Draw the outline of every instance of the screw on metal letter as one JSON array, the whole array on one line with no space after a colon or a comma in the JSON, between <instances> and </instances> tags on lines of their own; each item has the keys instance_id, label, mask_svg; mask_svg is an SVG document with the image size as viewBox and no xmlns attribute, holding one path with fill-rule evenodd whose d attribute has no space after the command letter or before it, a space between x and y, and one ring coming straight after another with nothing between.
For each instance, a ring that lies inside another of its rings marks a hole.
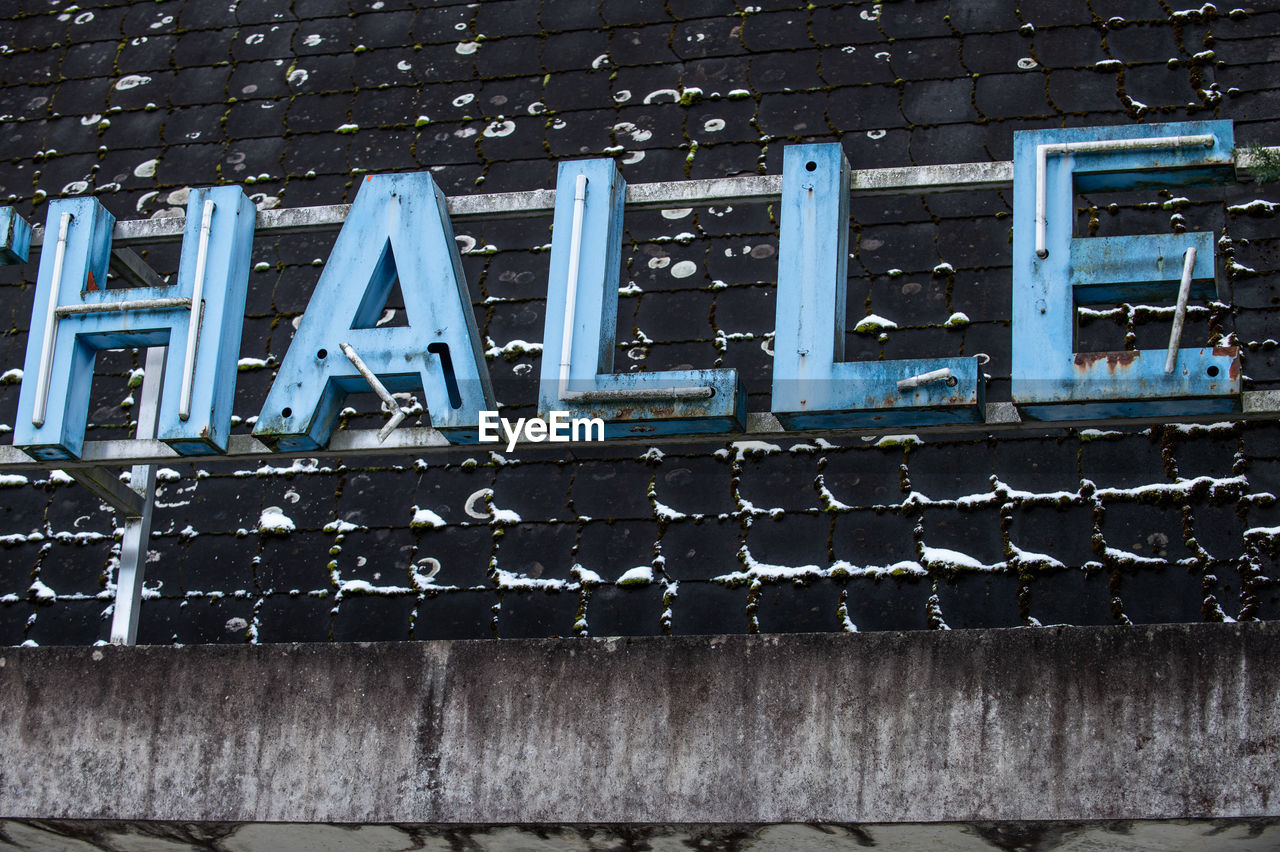
<instances>
[{"instance_id":1,"label":"screw on metal letter","mask_svg":"<svg viewBox=\"0 0 1280 852\"><path fill-rule=\"evenodd\" d=\"M1073 193L1234 181L1233 132L1228 120L1174 124L1028 131L1015 133L1012 397L1027 417L1049 420L1239 411L1240 372L1237 351L1229 348L1178 349L1188 299L1216 297L1212 233L1076 238L1072 237ZM1076 305L1138 301L1175 301L1178 305L1168 350L1076 354L1074 347ZM1184 258L1179 271L1165 259Z\"/></svg>"},{"instance_id":2,"label":"screw on metal letter","mask_svg":"<svg viewBox=\"0 0 1280 852\"><path fill-rule=\"evenodd\" d=\"M843 362L848 247L850 178L849 166L839 143L789 146L784 153L784 161L772 410L785 427L795 429L832 428L866 425L921 425L952 422L982 422L985 382L973 357L860 362Z\"/></svg>"}]
</instances>

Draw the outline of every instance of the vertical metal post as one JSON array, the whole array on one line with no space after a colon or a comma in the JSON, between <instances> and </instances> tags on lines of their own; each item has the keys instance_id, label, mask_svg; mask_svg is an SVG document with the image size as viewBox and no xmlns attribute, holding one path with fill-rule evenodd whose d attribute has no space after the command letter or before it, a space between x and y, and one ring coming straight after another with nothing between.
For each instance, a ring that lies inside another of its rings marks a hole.
<instances>
[{"instance_id":1,"label":"vertical metal post","mask_svg":"<svg viewBox=\"0 0 1280 852\"><path fill-rule=\"evenodd\" d=\"M156 489L155 465L133 465L130 486L142 496L142 507L140 516L126 516L116 581L116 594L111 632L111 644L134 645L136 641L140 604ZM147 349L136 437L150 439L155 437L165 369L166 347L156 346Z\"/></svg>"}]
</instances>

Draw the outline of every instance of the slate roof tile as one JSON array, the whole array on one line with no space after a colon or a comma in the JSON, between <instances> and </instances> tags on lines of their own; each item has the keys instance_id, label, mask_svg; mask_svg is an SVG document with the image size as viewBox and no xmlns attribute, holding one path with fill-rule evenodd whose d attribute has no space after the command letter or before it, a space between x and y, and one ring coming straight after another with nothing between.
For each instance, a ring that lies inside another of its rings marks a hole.
<instances>
[{"instance_id":1,"label":"slate roof tile","mask_svg":"<svg viewBox=\"0 0 1280 852\"><path fill-rule=\"evenodd\" d=\"M478 5L471 27L476 33L482 33L488 38L523 35L541 32L545 27L539 24L538 19L541 3L536 0L512 0L512 2L486 2Z\"/></svg>"},{"instance_id":2,"label":"slate roof tile","mask_svg":"<svg viewBox=\"0 0 1280 852\"><path fill-rule=\"evenodd\" d=\"M345 17L305 17L294 30L291 46L292 54L296 57L331 54L352 49L355 45L353 38L354 24L353 20Z\"/></svg>"},{"instance_id":3,"label":"slate roof tile","mask_svg":"<svg viewBox=\"0 0 1280 852\"><path fill-rule=\"evenodd\" d=\"M375 52L364 52L356 54L352 74L352 81L355 86L362 89L401 86L425 79L432 73L430 68L415 68L415 64L422 65L419 61L420 53L408 47L387 49Z\"/></svg>"},{"instance_id":4,"label":"slate roof tile","mask_svg":"<svg viewBox=\"0 0 1280 852\"><path fill-rule=\"evenodd\" d=\"M582 524L577 549L572 561L598 573L606 583L612 583L632 568L650 565L655 557L654 543L657 538L656 525L651 520L610 522L594 520ZM655 622L659 612L654 612ZM657 630L656 624L649 629Z\"/></svg>"},{"instance_id":5,"label":"slate roof tile","mask_svg":"<svg viewBox=\"0 0 1280 852\"><path fill-rule=\"evenodd\" d=\"M414 127L418 114L415 101L418 92L415 87L405 86L361 89L351 96L348 119L361 127Z\"/></svg>"},{"instance_id":6,"label":"slate roof tile","mask_svg":"<svg viewBox=\"0 0 1280 852\"><path fill-rule=\"evenodd\" d=\"M335 119L346 119L352 97L345 93L302 95L290 98L283 124L294 134L335 130ZM312 144L311 140L299 140L291 145L307 145Z\"/></svg>"},{"instance_id":7,"label":"slate roof tile","mask_svg":"<svg viewBox=\"0 0 1280 852\"><path fill-rule=\"evenodd\" d=\"M689 165L689 178L694 179L715 178L756 173L762 147L757 143L726 144L717 142L708 145L704 142L699 147L697 155ZM694 133L705 140L705 136L694 129Z\"/></svg>"},{"instance_id":8,"label":"slate roof tile","mask_svg":"<svg viewBox=\"0 0 1280 852\"><path fill-rule=\"evenodd\" d=\"M43 645L68 644L66 637L92 637L89 641L106 640L109 632L109 624L103 617L103 608L101 603L95 600L65 600L58 606L36 606L33 611L33 618L26 631L26 638Z\"/></svg>"},{"instance_id":9,"label":"slate roof tile","mask_svg":"<svg viewBox=\"0 0 1280 852\"><path fill-rule=\"evenodd\" d=\"M482 81L474 106L487 118L540 115L539 107L534 106L532 113L530 107L541 102L544 91L542 76L525 76L512 79L496 79Z\"/></svg>"},{"instance_id":10,"label":"slate roof tile","mask_svg":"<svg viewBox=\"0 0 1280 852\"><path fill-rule=\"evenodd\" d=\"M740 19L733 17L718 17L679 21L673 28L671 43L672 50L681 58L685 59L736 54L742 47L740 36Z\"/></svg>"},{"instance_id":11,"label":"slate roof tile","mask_svg":"<svg viewBox=\"0 0 1280 852\"><path fill-rule=\"evenodd\" d=\"M832 519L831 546L835 559L847 561L856 567L890 566L902 561L914 561L918 558L912 537L917 518L903 512L858 510L834 515ZM897 492L897 464L894 460L892 471L881 472L877 463L876 476L864 476L846 467L842 476L829 466L824 474L826 486L838 496L856 497L859 503L894 502ZM861 458L869 454L854 452ZM892 460L888 453L885 458Z\"/></svg>"},{"instance_id":12,"label":"slate roof tile","mask_svg":"<svg viewBox=\"0 0 1280 852\"><path fill-rule=\"evenodd\" d=\"M494 615L492 608L500 599L495 591L468 591L428 595L418 602L412 628L411 638L418 640L442 639L460 637L475 639L493 639L492 619Z\"/></svg>"},{"instance_id":13,"label":"slate roof tile","mask_svg":"<svg viewBox=\"0 0 1280 852\"><path fill-rule=\"evenodd\" d=\"M53 82L57 77L57 68L66 51L55 49L37 49L11 53L7 58L0 78L5 85L21 85Z\"/></svg>"},{"instance_id":14,"label":"slate roof tile","mask_svg":"<svg viewBox=\"0 0 1280 852\"><path fill-rule=\"evenodd\" d=\"M1027 57L1030 51L1030 44L1021 34L1014 32L1003 33L978 33L967 35L961 40L961 58L966 68L975 73L1013 73L1019 69L1018 60Z\"/></svg>"},{"instance_id":15,"label":"slate roof tile","mask_svg":"<svg viewBox=\"0 0 1280 852\"><path fill-rule=\"evenodd\" d=\"M70 45L61 60L59 71L63 77L74 79L107 75L112 73L117 53L117 45L113 42L102 41Z\"/></svg>"},{"instance_id":16,"label":"slate roof tile","mask_svg":"<svg viewBox=\"0 0 1280 852\"><path fill-rule=\"evenodd\" d=\"M329 637L331 631L333 600L278 593L266 596L254 610L254 617L258 625L258 640L264 642L295 642L314 641L317 636ZM388 621L379 620L368 627L369 631L389 630ZM365 636L359 636L363 641L374 641ZM403 639L403 635L396 635L388 638ZM402 618L402 627L407 624L407 618ZM349 618L342 623L349 623Z\"/></svg>"},{"instance_id":17,"label":"slate roof tile","mask_svg":"<svg viewBox=\"0 0 1280 852\"><path fill-rule=\"evenodd\" d=\"M412 27L412 35L415 42L434 45L453 44L466 40L463 36L471 29L476 10L468 6L453 5L418 8Z\"/></svg>"},{"instance_id":18,"label":"slate roof tile","mask_svg":"<svg viewBox=\"0 0 1280 852\"><path fill-rule=\"evenodd\" d=\"M665 62L675 62L680 59L670 47L672 24L667 22L645 26L620 27L609 30L608 51L611 62L616 66L643 65Z\"/></svg>"},{"instance_id":19,"label":"slate roof tile","mask_svg":"<svg viewBox=\"0 0 1280 852\"><path fill-rule=\"evenodd\" d=\"M821 76L829 84L835 86L878 84L894 84L897 78L888 61L892 55L890 50L864 46L836 46L823 49L821 55Z\"/></svg>"},{"instance_id":20,"label":"slate roof tile","mask_svg":"<svg viewBox=\"0 0 1280 852\"><path fill-rule=\"evenodd\" d=\"M226 111L225 128L228 135L233 138L249 138L277 135L279 131L286 105L284 101L253 99L231 104Z\"/></svg>"},{"instance_id":21,"label":"slate roof tile","mask_svg":"<svg viewBox=\"0 0 1280 852\"><path fill-rule=\"evenodd\" d=\"M597 30L605 23L597 5L592 3L542 3L538 11L537 20L542 29L548 32L556 32L576 30Z\"/></svg>"},{"instance_id":22,"label":"slate roof tile","mask_svg":"<svg viewBox=\"0 0 1280 852\"><path fill-rule=\"evenodd\" d=\"M1010 31L1019 30L1028 20L1022 9L1002 4L967 3L952 3L947 15L950 26L955 30L963 34L982 32Z\"/></svg>"},{"instance_id":23,"label":"slate roof tile","mask_svg":"<svg viewBox=\"0 0 1280 852\"><path fill-rule=\"evenodd\" d=\"M811 44L809 33L809 16L804 10L790 9L784 11L755 13L743 16L740 28L740 36L744 47L750 52L761 52L799 48L808 48Z\"/></svg>"},{"instance_id":24,"label":"slate roof tile","mask_svg":"<svg viewBox=\"0 0 1280 852\"><path fill-rule=\"evenodd\" d=\"M985 74L978 77L974 84L974 96L976 108L983 116L1003 118L1051 114L1055 111L1046 99L1046 89L1053 75L1035 71L1026 71L1016 74Z\"/></svg>"},{"instance_id":25,"label":"slate roof tile","mask_svg":"<svg viewBox=\"0 0 1280 852\"><path fill-rule=\"evenodd\" d=\"M473 87L478 62L492 60L492 54L487 55L482 60L478 60L475 55L459 54L451 45L425 45L420 52L415 51L414 67L416 78L429 83L462 81Z\"/></svg>"},{"instance_id":26,"label":"slate roof tile","mask_svg":"<svg viewBox=\"0 0 1280 852\"><path fill-rule=\"evenodd\" d=\"M1200 100L1194 88L1190 85L1186 72L1180 69L1171 69L1164 65L1131 65L1124 77L1125 92L1129 97L1155 108L1166 106L1177 108L1185 107L1189 104L1199 104Z\"/></svg>"},{"instance_id":27,"label":"slate roof tile","mask_svg":"<svg viewBox=\"0 0 1280 852\"><path fill-rule=\"evenodd\" d=\"M779 565L811 565L826 566L830 564L828 545L831 522L830 516L820 512L800 512L792 511L774 518L760 517L755 519L745 533L744 544L753 559L766 564Z\"/></svg>"},{"instance_id":28,"label":"slate roof tile","mask_svg":"<svg viewBox=\"0 0 1280 852\"><path fill-rule=\"evenodd\" d=\"M739 570L741 566L736 557L740 544L741 529L738 522L733 520L718 520L713 517L697 521L677 520L667 526L660 540L664 559L663 570L667 577L679 581L681 592L687 588L686 582L702 586L705 578ZM683 605L676 610L683 611Z\"/></svg>"},{"instance_id":29,"label":"slate roof tile","mask_svg":"<svg viewBox=\"0 0 1280 852\"><path fill-rule=\"evenodd\" d=\"M671 634L676 635L713 635L745 632L749 625L746 614L747 592L742 588L730 589L714 582L681 582L671 624Z\"/></svg>"},{"instance_id":30,"label":"slate roof tile","mask_svg":"<svg viewBox=\"0 0 1280 852\"><path fill-rule=\"evenodd\" d=\"M1092 11L1095 16L1105 21L1118 17L1128 20L1151 20L1164 21L1168 19L1165 7L1157 0L1100 0L1096 4L1092 4Z\"/></svg>"},{"instance_id":31,"label":"slate roof tile","mask_svg":"<svg viewBox=\"0 0 1280 852\"><path fill-rule=\"evenodd\" d=\"M1107 49L1112 56L1126 63L1145 62L1164 63L1172 57L1185 55L1181 49L1172 27L1162 23L1149 25L1134 25L1116 29L1109 29L1106 35Z\"/></svg>"},{"instance_id":32,"label":"slate roof tile","mask_svg":"<svg viewBox=\"0 0 1280 852\"><path fill-rule=\"evenodd\" d=\"M927 39L900 39L893 42L889 64L896 76L906 79L920 79L968 77L970 72L961 60L958 40L931 38Z\"/></svg>"},{"instance_id":33,"label":"slate roof tile","mask_svg":"<svg viewBox=\"0 0 1280 852\"><path fill-rule=\"evenodd\" d=\"M672 19L664 0L603 0L599 5L601 18L607 25L616 26L636 24L665 23Z\"/></svg>"},{"instance_id":34,"label":"slate roof tile","mask_svg":"<svg viewBox=\"0 0 1280 852\"><path fill-rule=\"evenodd\" d=\"M1078 69L1101 62L1110 58L1105 50L1099 33L1091 27L1073 26L1040 29L1036 31L1030 53L1041 65L1053 69Z\"/></svg>"},{"instance_id":35,"label":"slate roof tile","mask_svg":"<svg viewBox=\"0 0 1280 852\"><path fill-rule=\"evenodd\" d=\"M587 608L588 636L629 636L652 635L660 631L661 618L665 608L664 600L665 590L663 586L653 585L640 588L620 588L612 586L602 586L592 591Z\"/></svg>"},{"instance_id":36,"label":"slate roof tile","mask_svg":"<svg viewBox=\"0 0 1280 852\"><path fill-rule=\"evenodd\" d=\"M1048 95L1055 107L1067 112L1092 112L1118 109L1121 104L1115 80L1112 75L1090 70L1054 70L1049 74Z\"/></svg>"},{"instance_id":37,"label":"slate roof tile","mask_svg":"<svg viewBox=\"0 0 1280 852\"><path fill-rule=\"evenodd\" d=\"M756 55L751 59L750 72L746 75L726 83L725 88L748 86L752 91L762 93L793 90L817 89L825 87L825 82L817 66L796 66L789 54L782 52Z\"/></svg>"},{"instance_id":38,"label":"slate roof tile","mask_svg":"<svg viewBox=\"0 0 1280 852\"><path fill-rule=\"evenodd\" d=\"M573 624L577 617L578 595L565 592L530 591L526 592L506 592L501 597L501 606L497 613L497 634L499 638L525 638L573 635Z\"/></svg>"},{"instance_id":39,"label":"slate roof tile","mask_svg":"<svg viewBox=\"0 0 1280 852\"><path fill-rule=\"evenodd\" d=\"M827 98L826 92L768 94L761 97L757 114L757 122L762 133L770 136L789 137L828 133L829 129L822 118Z\"/></svg>"},{"instance_id":40,"label":"slate roof tile","mask_svg":"<svg viewBox=\"0 0 1280 852\"><path fill-rule=\"evenodd\" d=\"M591 153L598 153L613 143L611 131L613 111L589 111L569 114L552 120L545 132L549 153L555 156L578 156Z\"/></svg>"},{"instance_id":41,"label":"slate roof tile","mask_svg":"<svg viewBox=\"0 0 1280 852\"><path fill-rule=\"evenodd\" d=\"M816 8L811 11L810 31L818 44L839 46L872 44L883 42L885 37L875 16L874 8L869 9L863 5L835 2L815 4ZM929 33L923 30L917 29L903 33L901 37L919 38L926 37Z\"/></svg>"},{"instance_id":42,"label":"slate roof tile","mask_svg":"<svg viewBox=\"0 0 1280 852\"><path fill-rule=\"evenodd\" d=\"M843 585L831 580L823 579L807 584L775 585L760 593L757 598L756 619L761 632L839 632L843 626L837 611Z\"/></svg>"},{"instance_id":43,"label":"slate roof tile","mask_svg":"<svg viewBox=\"0 0 1280 852\"><path fill-rule=\"evenodd\" d=\"M377 48L399 48L405 46L406 38L415 21L415 12L409 9L396 11L383 9L376 14L363 14L355 17L352 38L353 44L363 45L370 50Z\"/></svg>"},{"instance_id":44,"label":"slate roof tile","mask_svg":"<svg viewBox=\"0 0 1280 852\"><path fill-rule=\"evenodd\" d=\"M227 97L227 88L232 70L229 65L220 67L203 67L183 68L174 72L171 82L162 93L169 106L177 106L211 104L224 104Z\"/></svg>"},{"instance_id":45,"label":"slate roof tile","mask_svg":"<svg viewBox=\"0 0 1280 852\"><path fill-rule=\"evenodd\" d=\"M353 84L352 79L355 66L355 55L350 53L322 55L297 61L295 65L308 73L304 84L294 84L299 91L325 92L350 90Z\"/></svg>"},{"instance_id":46,"label":"slate roof tile","mask_svg":"<svg viewBox=\"0 0 1280 852\"><path fill-rule=\"evenodd\" d=\"M989 157L985 144L985 134L980 126L967 124L945 124L933 127L914 127L910 133L910 152L912 161L919 165L955 162L968 162L985 161Z\"/></svg>"},{"instance_id":47,"label":"slate roof tile","mask_svg":"<svg viewBox=\"0 0 1280 852\"><path fill-rule=\"evenodd\" d=\"M1018 593L1019 583L1016 577L1005 575L971 574L956 576L934 585L946 623L953 629L984 629L1023 626L1024 622L1019 609Z\"/></svg>"},{"instance_id":48,"label":"slate roof tile","mask_svg":"<svg viewBox=\"0 0 1280 852\"><path fill-rule=\"evenodd\" d=\"M389 169L400 171L413 171L416 167L413 151L417 134L410 130L357 135L348 145L348 164L353 169L362 169L373 172Z\"/></svg>"},{"instance_id":49,"label":"slate roof tile","mask_svg":"<svg viewBox=\"0 0 1280 852\"><path fill-rule=\"evenodd\" d=\"M145 75L127 75L119 78L111 91L109 100L112 108L131 109L144 108L150 104L162 105L175 83L175 72L166 70L152 72Z\"/></svg>"}]
</instances>

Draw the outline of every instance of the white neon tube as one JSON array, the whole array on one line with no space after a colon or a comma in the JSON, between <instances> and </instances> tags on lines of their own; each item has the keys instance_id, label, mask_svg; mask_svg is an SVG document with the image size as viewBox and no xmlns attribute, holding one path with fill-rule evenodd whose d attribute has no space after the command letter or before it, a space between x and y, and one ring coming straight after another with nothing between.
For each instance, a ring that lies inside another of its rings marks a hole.
<instances>
[{"instance_id":1,"label":"white neon tube","mask_svg":"<svg viewBox=\"0 0 1280 852\"><path fill-rule=\"evenodd\" d=\"M1042 259L1048 256L1046 237L1047 156L1051 154L1088 153L1159 148L1179 148L1199 146L1209 148L1215 144L1215 137L1211 134L1159 137L1135 139L1101 140L1046 144L1038 145L1036 151L1036 225L1035 254Z\"/></svg>"},{"instance_id":2,"label":"white neon tube","mask_svg":"<svg viewBox=\"0 0 1280 852\"><path fill-rule=\"evenodd\" d=\"M1174 372L1176 358L1183 330L1197 252L1197 248L1193 246L1186 249L1182 274L1172 327L1165 366L1165 373L1170 374Z\"/></svg>"},{"instance_id":3,"label":"white neon tube","mask_svg":"<svg viewBox=\"0 0 1280 852\"><path fill-rule=\"evenodd\" d=\"M151 309L160 309L176 307L188 307L191 303L191 299L184 297L164 297L151 299L128 300L117 302L100 302L58 306L55 313L58 318L69 316L96 313L104 313Z\"/></svg>"},{"instance_id":4,"label":"white neon tube","mask_svg":"<svg viewBox=\"0 0 1280 852\"><path fill-rule=\"evenodd\" d=\"M44 423L47 411L48 394L53 353L56 336L58 298L63 271L70 224L73 218L71 213L64 212L60 219L52 276L52 283L47 310L40 366L37 376L36 396L32 420L34 426L39 429Z\"/></svg>"},{"instance_id":5,"label":"white neon tube","mask_svg":"<svg viewBox=\"0 0 1280 852\"><path fill-rule=\"evenodd\" d=\"M562 334L562 343L558 391L560 400L568 398L568 388L571 360L572 341L578 284L586 189L588 180L585 174L579 174L576 178L568 267L566 301Z\"/></svg>"},{"instance_id":6,"label":"white neon tube","mask_svg":"<svg viewBox=\"0 0 1280 852\"><path fill-rule=\"evenodd\" d=\"M913 389L929 384L940 382L944 382L953 387L958 381L952 374L950 368L941 368L897 381L898 392Z\"/></svg>"},{"instance_id":7,"label":"white neon tube","mask_svg":"<svg viewBox=\"0 0 1280 852\"><path fill-rule=\"evenodd\" d=\"M196 261L194 288L192 296L186 345L178 414L180 420L185 421L189 419L193 389L195 361L203 311L203 291L211 229L211 220L216 206L212 199L205 198Z\"/></svg>"}]
</instances>

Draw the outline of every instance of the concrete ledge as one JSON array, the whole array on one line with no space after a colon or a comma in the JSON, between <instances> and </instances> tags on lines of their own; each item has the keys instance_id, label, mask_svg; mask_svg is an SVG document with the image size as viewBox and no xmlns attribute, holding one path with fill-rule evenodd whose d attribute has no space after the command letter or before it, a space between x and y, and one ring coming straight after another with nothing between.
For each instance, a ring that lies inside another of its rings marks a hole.
<instances>
[{"instance_id":1,"label":"concrete ledge","mask_svg":"<svg viewBox=\"0 0 1280 852\"><path fill-rule=\"evenodd\" d=\"M0 816L7 819L216 822L465 823L470 825L888 823L1253 819L1280 816L1280 625L1263 623L902 633L320 645L5 649L0 660Z\"/></svg>"}]
</instances>

